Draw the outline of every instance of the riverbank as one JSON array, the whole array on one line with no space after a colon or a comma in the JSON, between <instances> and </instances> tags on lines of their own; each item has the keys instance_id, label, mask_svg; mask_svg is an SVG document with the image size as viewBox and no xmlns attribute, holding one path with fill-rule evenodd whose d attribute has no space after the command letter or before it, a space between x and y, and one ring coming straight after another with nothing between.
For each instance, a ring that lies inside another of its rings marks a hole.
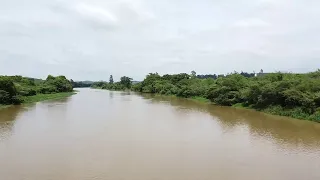
<instances>
[{"instance_id":1,"label":"riverbank","mask_svg":"<svg viewBox=\"0 0 320 180\"><path fill-rule=\"evenodd\" d=\"M0 105L0 110L3 109L7 108L13 105Z\"/></svg>"},{"instance_id":2,"label":"riverbank","mask_svg":"<svg viewBox=\"0 0 320 180\"><path fill-rule=\"evenodd\" d=\"M72 92L67 92L51 94L38 94L34 96L30 96L22 98L24 99L23 105L24 104L28 104L32 103L39 102L47 100L53 100L65 98L75 94L77 93L74 91Z\"/></svg>"},{"instance_id":3,"label":"riverbank","mask_svg":"<svg viewBox=\"0 0 320 180\"><path fill-rule=\"evenodd\" d=\"M267 108L263 109L258 109L251 106L245 106L244 104L238 103L231 106L224 106L227 107L241 109L251 110L265 113L266 114L293 118L299 120L306 120L315 122L320 123L320 110L315 113L311 115L309 115L302 110L301 108L287 109L284 108L280 106L271 106ZM210 104L213 105L222 106L224 105L217 104L203 97L196 96L188 98L180 97L179 97L175 95L164 95L156 93L146 93L149 94L156 96L154 97L160 96L164 96L169 97L186 99L194 101L200 103Z\"/></svg>"},{"instance_id":4,"label":"riverbank","mask_svg":"<svg viewBox=\"0 0 320 180\"><path fill-rule=\"evenodd\" d=\"M320 123L320 110L318 110L314 113L310 115L310 114L306 113L304 109L301 108L303 107L297 107L289 109L287 109L278 105L271 105L266 108L255 108L253 105L247 106L242 103L238 103L226 107L230 107L244 109L253 110L261 112L268 114L280 116L290 117L295 119L312 121L315 122ZM178 98L182 98L192 100L197 102L211 104L221 106L227 106L225 105L224 105L213 102L206 98L199 96L195 96L186 98L184 97L180 97L176 95L168 95L157 93L147 93L157 96L165 96ZM109 90L98 87L91 88L96 89L98 89ZM135 91L134 91L132 92L137 92Z\"/></svg>"},{"instance_id":5,"label":"riverbank","mask_svg":"<svg viewBox=\"0 0 320 180\"><path fill-rule=\"evenodd\" d=\"M280 116L290 117L295 119L312 121L315 122L320 123L320 112L319 110L314 113L315 114L310 115L304 112L302 108L299 108L287 109L283 107L279 106L270 106L266 108L262 109L258 109L251 106L246 106L240 103L239 103L232 105L233 108L248 109L257 111L262 112L268 114Z\"/></svg>"},{"instance_id":6,"label":"riverbank","mask_svg":"<svg viewBox=\"0 0 320 180\"><path fill-rule=\"evenodd\" d=\"M238 108L247 108L271 114L292 117L298 119L320 122L320 70L317 71L303 74L287 73L273 73L263 76L246 76L249 74L236 72L218 77L207 78L200 76L196 76L195 71L190 74L185 73L160 75L157 73L149 73L142 82L132 85L132 90L145 93L153 93L167 95L174 95L185 98L198 97L209 99L214 104L224 106L232 106Z\"/></svg>"},{"instance_id":7,"label":"riverbank","mask_svg":"<svg viewBox=\"0 0 320 180\"><path fill-rule=\"evenodd\" d=\"M74 92L66 92L50 94L39 94L32 96L26 96L22 98L23 100L23 101L22 105L27 104L29 104L39 102L49 100L56 100L65 98L73 95L76 94L76 91L72 91ZM12 105L0 105L0 109L8 108L9 107L14 106Z\"/></svg>"},{"instance_id":8,"label":"riverbank","mask_svg":"<svg viewBox=\"0 0 320 180\"><path fill-rule=\"evenodd\" d=\"M66 97L74 94L72 83L66 77L62 75L55 77L49 74L45 80L32 78L28 77L24 77L16 75L17 76L0 76L0 108L5 108L11 105L16 105L32 103L52 99L57 99Z\"/></svg>"}]
</instances>

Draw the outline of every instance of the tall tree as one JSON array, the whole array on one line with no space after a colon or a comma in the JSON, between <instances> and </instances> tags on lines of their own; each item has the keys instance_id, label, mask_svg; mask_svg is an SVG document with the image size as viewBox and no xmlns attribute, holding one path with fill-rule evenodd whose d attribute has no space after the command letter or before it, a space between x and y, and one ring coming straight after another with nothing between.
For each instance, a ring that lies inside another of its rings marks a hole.
<instances>
[{"instance_id":1,"label":"tall tree","mask_svg":"<svg viewBox=\"0 0 320 180\"><path fill-rule=\"evenodd\" d=\"M132 78L131 78L125 76L121 77L120 82L120 84L121 84L126 88L131 88L132 82L131 83Z\"/></svg>"},{"instance_id":2,"label":"tall tree","mask_svg":"<svg viewBox=\"0 0 320 180\"><path fill-rule=\"evenodd\" d=\"M193 71L191 71L191 77L195 78L196 77L196 73L193 69Z\"/></svg>"},{"instance_id":3,"label":"tall tree","mask_svg":"<svg viewBox=\"0 0 320 180\"><path fill-rule=\"evenodd\" d=\"M110 75L109 82L111 84L113 84L114 83L113 76L114 75Z\"/></svg>"}]
</instances>

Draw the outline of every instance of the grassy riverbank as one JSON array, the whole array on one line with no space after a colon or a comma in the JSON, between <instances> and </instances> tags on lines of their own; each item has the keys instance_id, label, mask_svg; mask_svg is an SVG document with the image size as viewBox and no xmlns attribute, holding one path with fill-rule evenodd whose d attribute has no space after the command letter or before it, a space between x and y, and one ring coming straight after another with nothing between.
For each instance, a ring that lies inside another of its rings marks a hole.
<instances>
[{"instance_id":1,"label":"grassy riverbank","mask_svg":"<svg viewBox=\"0 0 320 180\"><path fill-rule=\"evenodd\" d=\"M26 104L38 102L48 100L53 100L65 98L70 96L76 94L76 92L62 92L64 93L47 94L38 94L34 96L29 96L22 98L24 99L24 103L22 104Z\"/></svg>"},{"instance_id":2,"label":"grassy riverbank","mask_svg":"<svg viewBox=\"0 0 320 180\"><path fill-rule=\"evenodd\" d=\"M187 99L190 99L198 102L207 103L211 103L209 99L203 97L195 96L193 97Z\"/></svg>"},{"instance_id":3,"label":"grassy riverbank","mask_svg":"<svg viewBox=\"0 0 320 180\"><path fill-rule=\"evenodd\" d=\"M52 99L58 99L62 98L67 97L75 93L73 90L73 84L64 76L59 76L55 77L48 74L48 77L44 80L27 77L17 76L0 76L0 108L5 108L14 105L24 104L37 102Z\"/></svg>"},{"instance_id":4,"label":"grassy riverbank","mask_svg":"<svg viewBox=\"0 0 320 180\"><path fill-rule=\"evenodd\" d=\"M320 123L320 112L319 110L313 114L309 115L311 114L306 113L303 109L299 107L293 108L290 109L279 106L270 106L266 108L262 109L258 109L251 106L247 106L241 103L238 103L231 106L235 108L245 109L249 109L258 111L263 112L269 114L281 116L285 116L297 119L303 120L307 120L316 122Z\"/></svg>"},{"instance_id":5,"label":"grassy riverbank","mask_svg":"<svg viewBox=\"0 0 320 180\"><path fill-rule=\"evenodd\" d=\"M73 95L76 94L76 91L72 91L74 92L67 92L51 94L39 94L32 96L30 96L22 97L23 101L22 105L27 104L29 104L39 102L49 100L56 100L65 98ZM13 106L14 105L0 105L0 110L3 109Z\"/></svg>"},{"instance_id":6,"label":"grassy riverbank","mask_svg":"<svg viewBox=\"0 0 320 180\"><path fill-rule=\"evenodd\" d=\"M0 103L0 110L3 109L10 107L12 105L1 105Z\"/></svg>"},{"instance_id":7,"label":"grassy riverbank","mask_svg":"<svg viewBox=\"0 0 320 180\"><path fill-rule=\"evenodd\" d=\"M312 121L320 123L320 113L316 113L312 115L307 115L309 114L302 112L304 111L300 108L290 109L286 109L279 106L271 106L265 109L257 109L251 106L247 106L241 103L238 103L231 106L231 107L240 109L244 109L257 111L273 115L290 117L295 119L306 120ZM166 97L179 98L186 99L200 103L215 105L220 105L215 103L210 101L210 100L203 97L191 97L187 98L179 97L175 95L164 95L157 93L158 94L153 94L155 98L156 97L162 97L162 96ZM149 94L151 93L146 93Z\"/></svg>"},{"instance_id":8,"label":"grassy riverbank","mask_svg":"<svg viewBox=\"0 0 320 180\"><path fill-rule=\"evenodd\" d=\"M306 120L312 121L320 123L320 113L318 112L312 115L309 115L302 110L301 108L287 109L283 108L280 106L271 106L265 109L257 109L251 106L247 106L241 103L237 103L237 104L232 105L233 108L244 109L257 111L273 115L290 117L295 119ZM186 99L198 102L198 103L202 103L216 105L220 105L215 103L210 101L210 100L203 97L199 97L195 96L196 97L184 98L185 99ZM163 96L177 98L182 98L175 95L163 95L156 93L158 94L153 94L156 96Z\"/></svg>"},{"instance_id":9,"label":"grassy riverbank","mask_svg":"<svg viewBox=\"0 0 320 180\"><path fill-rule=\"evenodd\" d=\"M280 106L269 106L268 108L262 109L258 109L251 106L247 106L241 103L238 103L231 106L231 107L235 108L251 110L262 112L264 113L273 115L290 117L295 119L306 120L312 121L320 123L320 113L318 110L315 114L310 115L304 112L301 108L287 109L284 108ZM196 97L185 98L183 99L187 99L201 103L216 105L220 105L215 103L210 101L210 100L203 97L199 97L195 96ZM167 95L155 94L155 96L164 96L178 98L182 98L175 95Z\"/></svg>"}]
</instances>

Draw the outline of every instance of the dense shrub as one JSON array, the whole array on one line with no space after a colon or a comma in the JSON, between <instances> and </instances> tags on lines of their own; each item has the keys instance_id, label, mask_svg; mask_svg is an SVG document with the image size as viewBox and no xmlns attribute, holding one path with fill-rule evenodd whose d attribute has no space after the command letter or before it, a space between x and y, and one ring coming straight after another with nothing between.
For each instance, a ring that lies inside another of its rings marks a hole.
<instances>
[{"instance_id":1,"label":"dense shrub","mask_svg":"<svg viewBox=\"0 0 320 180\"><path fill-rule=\"evenodd\" d=\"M17 98L17 90L11 78L6 76L0 76L0 104L19 104L20 102L19 98Z\"/></svg>"},{"instance_id":2,"label":"dense shrub","mask_svg":"<svg viewBox=\"0 0 320 180\"><path fill-rule=\"evenodd\" d=\"M20 88L22 89L18 90L18 94L22 96L33 96L37 94L37 92L35 88Z\"/></svg>"},{"instance_id":3,"label":"dense shrub","mask_svg":"<svg viewBox=\"0 0 320 180\"><path fill-rule=\"evenodd\" d=\"M72 83L64 76L60 76L54 77L50 75L49 75L46 80L42 86L44 90L48 90L48 92L70 92L74 89L73 88ZM56 90L54 91L53 91L53 87ZM48 86L48 88L44 87L47 86Z\"/></svg>"},{"instance_id":4,"label":"dense shrub","mask_svg":"<svg viewBox=\"0 0 320 180\"><path fill-rule=\"evenodd\" d=\"M7 91L1 90L0 91L0 104L11 104L11 101L12 97L10 97L10 95Z\"/></svg>"},{"instance_id":5,"label":"dense shrub","mask_svg":"<svg viewBox=\"0 0 320 180\"><path fill-rule=\"evenodd\" d=\"M38 92L41 94L48 94L57 93L58 91L56 87L52 85L47 85L45 84L38 87Z\"/></svg>"},{"instance_id":6,"label":"dense shrub","mask_svg":"<svg viewBox=\"0 0 320 180\"><path fill-rule=\"evenodd\" d=\"M35 79L19 76L0 76L0 104L19 104L23 102L24 96L33 96L38 93L43 94L48 94L62 92L69 92L73 91L72 83L63 76L54 77L50 75L45 81L38 79L36 84Z\"/></svg>"},{"instance_id":7,"label":"dense shrub","mask_svg":"<svg viewBox=\"0 0 320 180\"><path fill-rule=\"evenodd\" d=\"M94 88L104 89L113 90L118 90L116 91L123 90L130 90L132 87L132 79L128 77L125 76L121 77L120 82L113 83L113 77L111 76L112 78L109 79L112 80L108 83L104 82L97 82L93 83L91 87ZM138 91L140 91L139 87L137 86L136 86L132 88L134 88Z\"/></svg>"}]
</instances>

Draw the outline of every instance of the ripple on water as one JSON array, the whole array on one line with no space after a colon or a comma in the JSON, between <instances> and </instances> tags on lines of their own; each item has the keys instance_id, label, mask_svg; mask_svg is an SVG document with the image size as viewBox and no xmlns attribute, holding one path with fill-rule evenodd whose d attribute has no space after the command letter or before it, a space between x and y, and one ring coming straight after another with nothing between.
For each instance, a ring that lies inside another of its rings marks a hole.
<instances>
[{"instance_id":1,"label":"ripple on water","mask_svg":"<svg viewBox=\"0 0 320 180\"><path fill-rule=\"evenodd\" d=\"M0 122L0 142L2 142L9 138L12 134L12 131L14 123L11 121L7 122Z\"/></svg>"}]
</instances>

